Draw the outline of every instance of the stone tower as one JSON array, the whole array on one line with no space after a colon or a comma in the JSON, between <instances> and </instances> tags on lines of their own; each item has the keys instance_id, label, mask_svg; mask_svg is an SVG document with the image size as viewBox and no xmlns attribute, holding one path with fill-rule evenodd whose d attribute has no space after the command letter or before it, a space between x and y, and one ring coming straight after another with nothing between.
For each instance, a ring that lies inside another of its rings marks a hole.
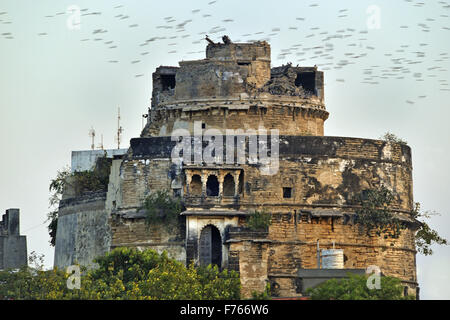
<instances>
[{"instance_id":1,"label":"stone tower","mask_svg":"<svg viewBox=\"0 0 450 320\"><path fill-rule=\"evenodd\" d=\"M166 250L171 256L186 263L193 261L198 264L213 263L240 272L244 296L263 289L269 281L281 296L302 295L306 283L299 275L303 271L317 268L317 245L322 249L342 249L344 269L361 270L371 265L379 266L383 274L400 278L408 291L417 288L414 236L414 221L408 216L413 207L411 149L407 146L378 140L324 136L324 123L329 115L325 108L323 73L315 67L295 67L291 64L270 68L270 46L267 42L211 44L210 43L206 49L206 59L180 62L178 67L161 66L153 73L153 89L147 124L138 138L132 139L126 155L113 158L107 193L84 199L65 199L60 210L76 214L77 225L70 224L67 230L81 235L78 242L56 252L65 257L57 261L73 261L75 253L80 263L90 247L97 253L121 246ZM357 206L351 200L361 192L384 185L397 195L391 209L410 226L396 240L365 234L354 221ZM181 213L179 228L171 232L157 225L146 228L142 203L146 196L158 190L167 190L176 197L181 197L185 210ZM226 129L234 131L233 142L241 141L246 153L243 158L223 140L223 153L231 156L227 160L214 150L213 162L197 156L206 149L211 137L217 142L217 131L226 134ZM256 210L270 212L273 222L267 231L252 231L246 228L246 218ZM262 164L251 158L252 140L271 157L271 162ZM186 149L174 156L173 150L180 144L180 132ZM95 220L101 233L96 237L92 224ZM261 127L270 135L266 140L261 138ZM199 136L207 139L196 140Z\"/></svg>"},{"instance_id":2,"label":"stone tower","mask_svg":"<svg viewBox=\"0 0 450 320\"><path fill-rule=\"evenodd\" d=\"M7 269L16 269L27 265L27 251L26 236L20 236L20 214L19 209L7 209L0 222L0 270Z\"/></svg>"}]
</instances>

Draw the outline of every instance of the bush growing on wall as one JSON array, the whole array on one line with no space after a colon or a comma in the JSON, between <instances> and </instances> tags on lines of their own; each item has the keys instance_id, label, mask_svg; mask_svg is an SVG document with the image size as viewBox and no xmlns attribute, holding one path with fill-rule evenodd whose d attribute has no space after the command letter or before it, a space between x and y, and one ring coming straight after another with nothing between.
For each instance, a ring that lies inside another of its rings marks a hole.
<instances>
[{"instance_id":1,"label":"bush growing on wall","mask_svg":"<svg viewBox=\"0 0 450 320\"><path fill-rule=\"evenodd\" d=\"M49 190L51 194L49 200L49 206L52 210L47 215L48 229L50 237L50 244L54 247L56 236L59 203L63 193L68 186L72 187L76 196L80 196L87 192L91 192L106 191L108 186L110 171L112 160L106 157L106 151L104 156L98 158L92 170L80 171L72 173L68 167L58 171L56 178L51 180Z\"/></svg>"},{"instance_id":2,"label":"bush growing on wall","mask_svg":"<svg viewBox=\"0 0 450 320\"><path fill-rule=\"evenodd\" d=\"M246 225L252 230L256 231L258 230L262 230L267 231L272 222L270 213L263 211L255 211L248 217Z\"/></svg>"},{"instance_id":3,"label":"bush growing on wall","mask_svg":"<svg viewBox=\"0 0 450 320\"><path fill-rule=\"evenodd\" d=\"M396 213L392 212L390 207L395 197L393 193L384 186L375 189L367 190L358 198L361 208L356 211L356 222L364 227L368 234L373 231L378 235L382 235L386 238L398 238L402 230L407 228L408 222L400 220ZM410 213L410 217L414 220L416 225L415 244L417 251L425 255L431 255L433 252L431 248L432 244L447 245L447 240L439 235L436 231L431 228L425 220L437 213L421 212L419 203L415 203L413 209Z\"/></svg>"},{"instance_id":4,"label":"bush growing on wall","mask_svg":"<svg viewBox=\"0 0 450 320\"><path fill-rule=\"evenodd\" d=\"M159 190L146 197L144 201L143 206L146 212L146 222L147 226L154 224L158 224L163 225L169 230L171 230L178 225L178 221L179 215L182 211L182 207L181 200L170 195L169 191L165 190Z\"/></svg>"}]
</instances>

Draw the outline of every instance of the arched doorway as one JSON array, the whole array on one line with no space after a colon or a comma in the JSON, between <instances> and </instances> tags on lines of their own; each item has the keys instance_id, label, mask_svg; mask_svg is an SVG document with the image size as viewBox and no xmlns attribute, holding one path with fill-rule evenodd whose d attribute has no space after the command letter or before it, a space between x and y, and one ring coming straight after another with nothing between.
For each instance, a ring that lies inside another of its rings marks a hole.
<instances>
[{"instance_id":1,"label":"arched doorway","mask_svg":"<svg viewBox=\"0 0 450 320\"><path fill-rule=\"evenodd\" d=\"M218 196L219 194L219 183L218 178L214 175L210 175L208 178L206 186L207 192L207 196Z\"/></svg>"},{"instance_id":2,"label":"arched doorway","mask_svg":"<svg viewBox=\"0 0 450 320\"><path fill-rule=\"evenodd\" d=\"M226 196L234 196L235 194L235 184L234 177L229 173L225 176L223 184L223 195Z\"/></svg>"},{"instance_id":3,"label":"arched doorway","mask_svg":"<svg viewBox=\"0 0 450 320\"><path fill-rule=\"evenodd\" d=\"M200 175L195 174L195 175L192 176L191 182L189 187L189 191L190 195L196 196L200 196L202 192L202 183Z\"/></svg>"},{"instance_id":4,"label":"arched doorway","mask_svg":"<svg viewBox=\"0 0 450 320\"><path fill-rule=\"evenodd\" d=\"M211 225L207 225L202 231L200 236L199 251L199 260L201 266L206 266L210 264L216 264L220 269L222 260L222 239L219 230L215 226Z\"/></svg>"}]
</instances>

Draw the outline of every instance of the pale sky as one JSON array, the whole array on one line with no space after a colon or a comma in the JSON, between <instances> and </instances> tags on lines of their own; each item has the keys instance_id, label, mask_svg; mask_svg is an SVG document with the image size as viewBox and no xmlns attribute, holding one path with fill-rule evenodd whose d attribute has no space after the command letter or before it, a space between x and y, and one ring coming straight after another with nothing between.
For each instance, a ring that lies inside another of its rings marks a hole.
<instances>
[{"instance_id":1,"label":"pale sky","mask_svg":"<svg viewBox=\"0 0 450 320\"><path fill-rule=\"evenodd\" d=\"M28 250L44 254L46 265L52 267L54 250L49 244L45 221L48 210L48 184L60 168L70 164L71 150L86 150L90 148L89 128L94 127L97 134L96 145L103 133L105 148L114 148L117 107L121 107L122 125L124 129L122 147L127 147L130 139L139 136L142 126L141 116L150 104L152 72L160 65L177 65L179 60L204 59L206 43L203 39L205 34L217 42L226 33L234 42L266 39L272 46L272 67L290 62L304 66L316 66L325 72L325 100L330 116L325 125L325 135L377 138L389 131L406 140L412 149L414 188L414 199L422 204L423 209L437 211L443 215L431 218L430 224L443 236L450 240L449 168L450 108L449 68L450 34L450 1L285 1L281 0L237 1L233 0L169 1L130 0L126 1L0 0L0 151L0 211L10 208L21 208L21 233L27 236ZM417 256L417 267L422 299L450 299L450 247L434 247L435 253L432 257ZM78 31L74 13L66 11L72 6L82 9Z\"/></svg>"}]
</instances>

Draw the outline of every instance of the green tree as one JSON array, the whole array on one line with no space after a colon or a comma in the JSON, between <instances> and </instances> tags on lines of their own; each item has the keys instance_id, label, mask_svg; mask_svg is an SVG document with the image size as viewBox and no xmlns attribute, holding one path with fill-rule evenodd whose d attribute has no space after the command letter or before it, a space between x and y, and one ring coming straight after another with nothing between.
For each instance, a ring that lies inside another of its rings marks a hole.
<instances>
[{"instance_id":1,"label":"green tree","mask_svg":"<svg viewBox=\"0 0 450 320\"><path fill-rule=\"evenodd\" d=\"M399 279L391 277L381 277L380 282L380 289L369 289L367 285L368 275L360 275L348 274L348 278L338 279L331 279L321 284L314 288L308 288L307 293L311 298L313 300L394 300L415 299L415 296L403 296L403 287Z\"/></svg>"},{"instance_id":2,"label":"green tree","mask_svg":"<svg viewBox=\"0 0 450 320\"><path fill-rule=\"evenodd\" d=\"M439 235L436 231L431 228L425 220L430 218L434 215L439 215L438 213L434 212L427 211L423 212L420 209L420 203L416 202L412 211L411 216L419 222L420 226L418 230L415 235L415 240L416 248L418 252L424 255L432 255L434 251L430 248L433 244L444 245L448 244L447 240Z\"/></svg>"},{"instance_id":3,"label":"green tree","mask_svg":"<svg viewBox=\"0 0 450 320\"><path fill-rule=\"evenodd\" d=\"M375 189L367 190L357 198L362 207L356 210L356 222L363 226L368 234L373 231L378 235L384 235L385 238L397 238L400 234L402 230L408 226L408 222L400 220L396 213L392 212L390 208L395 196L392 192L383 186ZM428 211L422 212L420 209L420 203L416 202L413 209L410 213L410 217L414 220L417 228L415 235L415 245L418 252L424 255L431 255L433 252L431 248L432 244L444 245L448 244L446 239L441 237L437 232L430 227L426 221L433 215L437 215L437 213Z\"/></svg>"},{"instance_id":4,"label":"green tree","mask_svg":"<svg viewBox=\"0 0 450 320\"><path fill-rule=\"evenodd\" d=\"M220 270L216 267L196 268L192 265L188 266L168 257L166 253L159 254L153 250L140 251L136 249L126 248L117 248L95 260L99 268L88 270L82 268L81 285L80 289L68 290L67 285L68 274L61 270L56 269L44 271L39 263L32 267L25 267L19 270L0 271L0 299L82 299L95 300L164 299L168 300L185 299L207 300L220 299L240 299L240 281L239 276L235 271Z\"/></svg>"},{"instance_id":5,"label":"green tree","mask_svg":"<svg viewBox=\"0 0 450 320\"><path fill-rule=\"evenodd\" d=\"M47 227L50 237L50 244L54 247L56 237L59 203L66 188L71 186L76 196L80 196L86 192L91 192L106 191L109 181L110 168L113 161L108 157L107 159L106 150L104 156L97 158L96 162L91 170L71 172L70 168L66 167L58 171L56 177L51 180L49 187L50 196L49 201L49 207L51 210L47 215L47 219L45 222L49 223Z\"/></svg>"}]
</instances>

